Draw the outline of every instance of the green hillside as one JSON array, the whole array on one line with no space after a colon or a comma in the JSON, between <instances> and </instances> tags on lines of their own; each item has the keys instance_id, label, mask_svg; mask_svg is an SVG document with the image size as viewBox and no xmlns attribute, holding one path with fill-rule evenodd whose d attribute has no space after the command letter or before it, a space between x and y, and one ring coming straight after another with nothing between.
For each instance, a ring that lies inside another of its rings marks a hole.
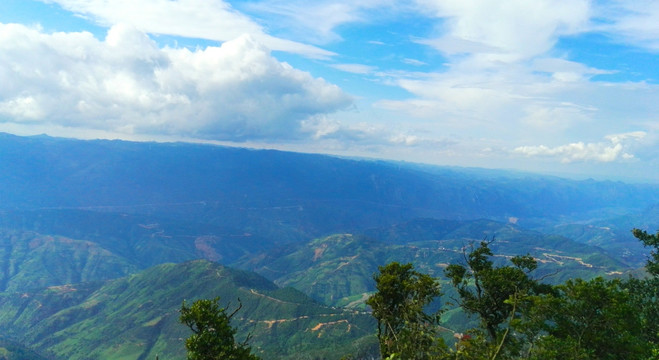
<instances>
[{"instance_id":1,"label":"green hillside","mask_svg":"<svg viewBox=\"0 0 659 360\"><path fill-rule=\"evenodd\" d=\"M16 292L49 286L97 280L111 279L123 276L136 271L137 267L128 260L105 249L93 242L73 239L67 237L44 235L30 231L10 230L0 230L0 291L9 291Z\"/></svg>"},{"instance_id":2,"label":"green hillside","mask_svg":"<svg viewBox=\"0 0 659 360\"><path fill-rule=\"evenodd\" d=\"M606 250L612 255L630 265L636 267L644 266L647 256L647 250L632 234L631 229L638 228L650 232L654 232L659 221L659 205L655 205L630 214L614 216L609 218L591 220L586 222L574 223L565 223L549 227L539 228L542 232L555 234L567 237L576 241L599 247Z\"/></svg>"},{"instance_id":3,"label":"green hillside","mask_svg":"<svg viewBox=\"0 0 659 360\"><path fill-rule=\"evenodd\" d=\"M243 307L236 317L235 326L239 329L238 338L243 339L251 332L253 337L250 342L255 352L266 358L312 358L316 356L329 359L339 358L345 354L372 350L375 342L373 321L368 314L325 307L314 302L296 290L279 288L264 278L253 273L231 269L203 260L177 264L163 264L134 275L103 283L88 283L50 287L40 291L17 293L4 293L0 295L0 328L3 336L20 339L24 344L58 359L153 359L157 355L162 359L184 359L183 339L188 336L186 327L178 323L178 314L182 301L220 296L233 310L241 300Z\"/></svg>"},{"instance_id":4,"label":"green hillside","mask_svg":"<svg viewBox=\"0 0 659 360\"><path fill-rule=\"evenodd\" d=\"M48 358L44 357L25 347L13 341L5 339L0 338L0 360L48 360Z\"/></svg>"},{"instance_id":5,"label":"green hillside","mask_svg":"<svg viewBox=\"0 0 659 360\"><path fill-rule=\"evenodd\" d=\"M254 223L252 227L240 228L190 220L143 214L133 214L122 212L93 211L84 209L42 209L29 211L9 210L0 212L0 228L36 232L42 234L55 235L91 242L142 269L166 262L178 262L201 258L228 263L244 255L270 247L276 244L303 240L302 236L298 233L264 225L261 227Z\"/></svg>"},{"instance_id":6,"label":"green hillside","mask_svg":"<svg viewBox=\"0 0 659 360\"><path fill-rule=\"evenodd\" d=\"M422 219L386 228L369 230L365 235L343 234L320 238L305 244L292 245L276 249L256 257L247 258L237 263L238 267L252 270L265 276L281 286L291 286L328 305L359 307L374 288L371 275L377 272L378 266L394 261L403 263L412 262L419 271L442 278L444 268L450 263L461 263L464 247L486 238L495 239L491 246L497 257L502 262L507 258L521 254L531 254L539 261L539 268L534 272L537 277L547 276L546 282L559 283L574 277L590 278L600 275L610 275L619 274L630 269L598 248L578 243L559 236L549 236L523 229L513 225L483 220L479 221L453 222Z\"/></svg>"}]
</instances>

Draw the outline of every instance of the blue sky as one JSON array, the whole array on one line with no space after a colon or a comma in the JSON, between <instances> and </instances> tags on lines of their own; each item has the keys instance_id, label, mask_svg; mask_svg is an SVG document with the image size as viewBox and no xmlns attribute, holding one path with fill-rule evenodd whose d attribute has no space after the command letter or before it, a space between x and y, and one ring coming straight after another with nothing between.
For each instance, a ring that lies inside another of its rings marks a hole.
<instances>
[{"instance_id":1,"label":"blue sky","mask_svg":"<svg viewBox=\"0 0 659 360\"><path fill-rule=\"evenodd\" d=\"M3 0L0 4L0 131L24 135L45 133L56 136L166 141L193 141L451 165L525 170L587 178L659 181L659 3L654 1L444 0L286 1L160 0Z\"/></svg>"}]
</instances>

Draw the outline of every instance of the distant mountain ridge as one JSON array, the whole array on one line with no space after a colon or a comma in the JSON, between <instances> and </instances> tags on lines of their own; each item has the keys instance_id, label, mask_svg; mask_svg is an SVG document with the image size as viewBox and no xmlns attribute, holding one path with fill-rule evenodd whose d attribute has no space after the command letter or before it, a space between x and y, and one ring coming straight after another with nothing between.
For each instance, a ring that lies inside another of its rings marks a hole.
<instances>
[{"instance_id":1,"label":"distant mountain ridge","mask_svg":"<svg viewBox=\"0 0 659 360\"><path fill-rule=\"evenodd\" d=\"M303 242L337 233L358 233L370 228L383 228L421 218L440 219L445 221L487 219L518 224L523 227L566 236L607 249L631 265L642 266L645 251L629 232L633 226L650 227L659 222L656 211L643 211L659 206L659 185L569 180L552 177L514 173L507 177L505 171L480 171L387 162L343 159L328 156L179 143L146 143L100 140L86 141L46 137L21 137L0 133L0 226L96 243L141 269L161 263L202 258L231 263L242 257L284 244ZM615 234L594 233L591 226L598 228L616 228Z\"/></svg>"},{"instance_id":2,"label":"distant mountain ridge","mask_svg":"<svg viewBox=\"0 0 659 360\"><path fill-rule=\"evenodd\" d=\"M182 143L140 143L102 140L86 141L44 137L21 137L0 133L0 209L17 209L70 208L186 217L217 224L240 224L246 228L251 221L281 223L309 234L318 235L369 227L386 226L393 222L422 217L452 219L505 218L516 217L521 222L536 218L555 218L607 208L642 208L659 203L659 185L633 185L615 182L576 181L550 177L489 177L453 169L433 167L433 171L422 171L419 167L379 161L356 161L326 156L266 150L254 150Z\"/></svg>"}]
</instances>

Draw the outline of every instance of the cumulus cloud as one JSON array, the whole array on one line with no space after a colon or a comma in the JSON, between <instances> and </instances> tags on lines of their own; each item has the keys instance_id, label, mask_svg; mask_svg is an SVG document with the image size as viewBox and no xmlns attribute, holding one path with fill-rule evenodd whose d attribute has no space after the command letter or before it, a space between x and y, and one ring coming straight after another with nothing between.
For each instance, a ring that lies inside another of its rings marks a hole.
<instances>
[{"instance_id":1,"label":"cumulus cloud","mask_svg":"<svg viewBox=\"0 0 659 360\"><path fill-rule=\"evenodd\" d=\"M234 9L228 2L221 0L115 0L111 1L103 0L43 0L41 1L58 3L64 9L91 19L104 26L112 26L116 24L128 24L146 33L172 35L193 38L213 40L224 42L234 39L244 34L248 34L271 49L301 54L313 58L325 58L335 55L332 52L313 46L268 35L260 25L247 16Z\"/></svg>"},{"instance_id":2,"label":"cumulus cloud","mask_svg":"<svg viewBox=\"0 0 659 360\"><path fill-rule=\"evenodd\" d=\"M221 45L197 50L160 48L144 33L129 25L114 25L102 41L87 33L58 33L50 34L20 25L0 25L0 122L50 124L125 133L174 135L216 140L291 139L305 136L301 123L308 118L350 107L353 100L336 86L276 60L265 47L246 34Z\"/></svg>"},{"instance_id":3,"label":"cumulus cloud","mask_svg":"<svg viewBox=\"0 0 659 360\"><path fill-rule=\"evenodd\" d=\"M642 139L646 136L645 132L638 131L634 132L605 136L608 142L588 143L580 142L572 143L555 147L550 147L542 145L538 146L522 146L514 149L514 153L520 154L530 157L559 157L563 163L586 161L605 162L609 162L633 159L634 155L626 151L626 143L629 141L636 141Z\"/></svg>"}]
</instances>

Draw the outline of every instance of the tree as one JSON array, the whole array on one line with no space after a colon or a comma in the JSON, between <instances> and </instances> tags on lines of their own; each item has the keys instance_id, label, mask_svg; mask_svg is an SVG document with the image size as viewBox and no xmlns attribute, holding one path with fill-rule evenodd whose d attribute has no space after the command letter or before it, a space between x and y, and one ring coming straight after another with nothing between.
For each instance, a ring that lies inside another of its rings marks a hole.
<instances>
[{"instance_id":1,"label":"tree","mask_svg":"<svg viewBox=\"0 0 659 360\"><path fill-rule=\"evenodd\" d=\"M568 280L565 284L555 287L559 291L554 295L539 297L534 304L534 311L543 313L545 317L545 330L548 335L540 341L534 354L536 359L554 359L569 358L605 360L610 359L646 359L650 351L649 344L642 334L643 331L637 309L631 301L629 292L624 289L620 280L607 280L600 277L588 281L580 279Z\"/></svg>"},{"instance_id":2,"label":"tree","mask_svg":"<svg viewBox=\"0 0 659 360\"><path fill-rule=\"evenodd\" d=\"M189 327L193 334L186 339L185 346L188 351L187 360L255 360L260 359L251 353L251 349L247 344L248 339L241 343L236 343L234 338L236 331L230 324L231 318L241 309L242 304L228 316L225 308L221 308L219 304L220 298L206 299L196 300L189 308L183 300L179 321Z\"/></svg>"},{"instance_id":3,"label":"tree","mask_svg":"<svg viewBox=\"0 0 659 360\"><path fill-rule=\"evenodd\" d=\"M535 326L529 326L530 322L522 322L521 318L528 312L531 296L551 292L551 287L531 278L529 273L537 268L537 262L530 256L516 256L510 259L512 265L496 267L490 259L493 255L489 246L492 241L483 240L478 247L471 246L471 251L463 253L465 264L451 264L445 270L445 274L457 291L458 297L455 301L467 314L475 314L479 317L481 328L485 333L479 330L472 330L474 337L469 341L472 355L468 358L478 359L482 358L491 359L516 356L523 347L528 347L539 332L538 324L542 324L542 319L536 320ZM515 331L512 327L522 323L526 326Z\"/></svg>"},{"instance_id":4,"label":"tree","mask_svg":"<svg viewBox=\"0 0 659 360\"><path fill-rule=\"evenodd\" d=\"M632 232L634 236L642 242L644 246L654 248L651 253L646 265L646 269L651 276L644 279L637 279L631 278L624 282L623 286L627 289L630 295L630 299L635 308L640 319L644 339L653 345L655 353L653 359L659 359L659 231L654 235L649 234L645 231L638 229L633 229Z\"/></svg>"},{"instance_id":5,"label":"tree","mask_svg":"<svg viewBox=\"0 0 659 360\"><path fill-rule=\"evenodd\" d=\"M632 230L633 235L643 243L647 247L652 247L654 248L651 254L651 258L647 260L646 268L649 273L654 276L659 276L659 231L654 235L649 234L645 231L636 228Z\"/></svg>"},{"instance_id":6,"label":"tree","mask_svg":"<svg viewBox=\"0 0 659 360\"><path fill-rule=\"evenodd\" d=\"M548 291L549 287L529 277L529 273L538 267L536 261L530 256L516 256L511 259L513 266L494 267L493 263L489 258L494 255L488 245L492 242L482 241L479 247L473 248L468 254L464 254L465 264L451 264L445 270L445 274L451 281L459 294L458 304L468 313L477 314L490 340L495 341L499 338L502 324L521 311L520 302L524 296Z\"/></svg>"},{"instance_id":7,"label":"tree","mask_svg":"<svg viewBox=\"0 0 659 360\"><path fill-rule=\"evenodd\" d=\"M437 326L440 317L439 313L426 314L424 310L440 293L439 283L429 275L416 272L411 264L400 264L395 262L379 267L379 274L374 275L377 291L365 303L371 307L373 316L378 320L378 336L382 358L398 357L404 359L430 359L434 353L442 351L444 344L439 342L437 334Z\"/></svg>"},{"instance_id":8,"label":"tree","mask_svg":"<svg viewBox=\"0 0 659 360\"><path fill-rule=\"evenodd\" d=\"M629 300L635 310L635 314L639 319L643 338L648 342L659 346L659 275L654 277L641 279L631 278L625 280L621 285L626 290L629 295Z\"/></svg>"}]
</instances>

